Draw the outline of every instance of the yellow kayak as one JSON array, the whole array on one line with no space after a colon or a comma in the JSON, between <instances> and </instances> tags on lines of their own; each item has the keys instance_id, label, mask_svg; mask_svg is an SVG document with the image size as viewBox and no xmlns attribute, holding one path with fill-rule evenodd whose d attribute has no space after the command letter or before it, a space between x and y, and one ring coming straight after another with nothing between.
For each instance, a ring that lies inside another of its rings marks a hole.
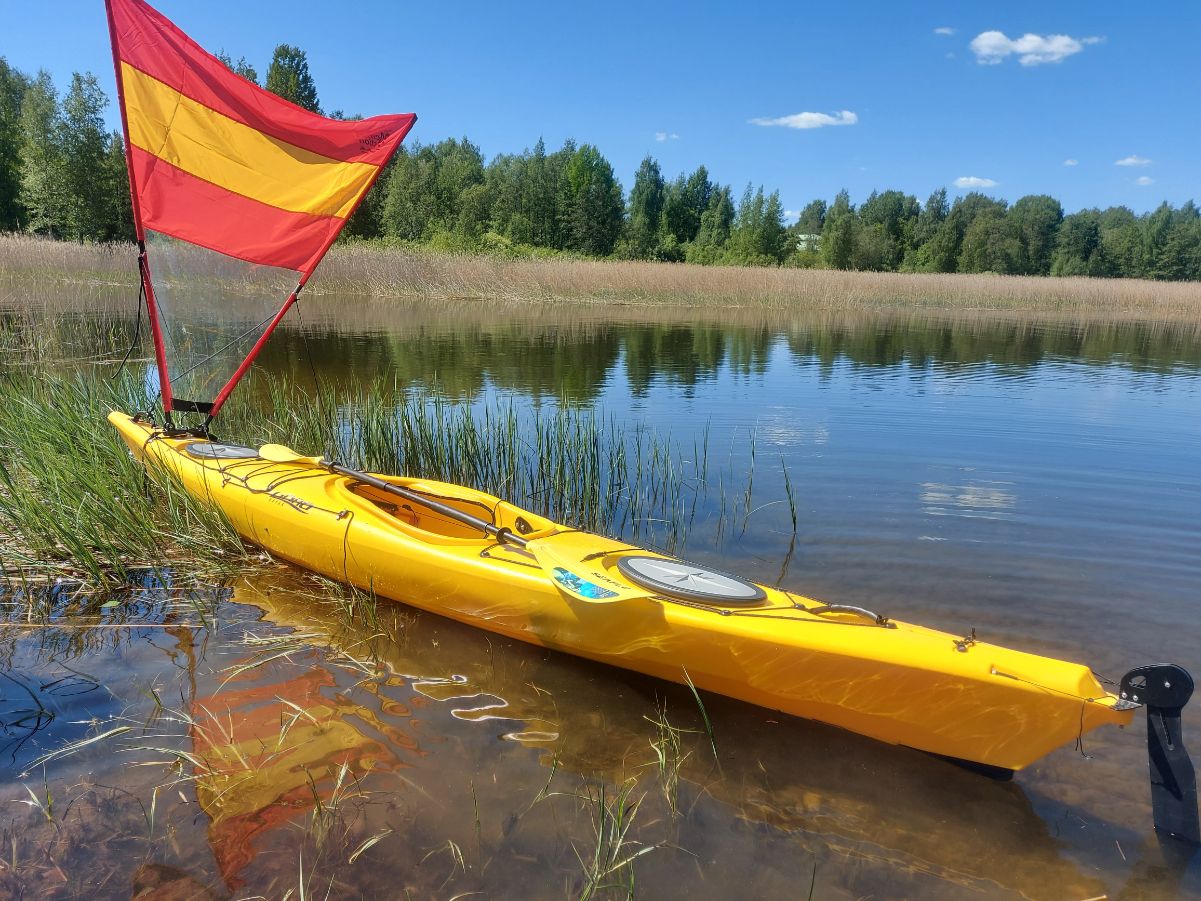
<instances>
[{"instance_id":1,"label":"yellow kayak","mask_svg":"<svg viewBox=\"0 0 1201 901\"><path fill-rule=\"evenodd\" d=\"M115 411L108 416L135 456L148 465L174 472L189 492L219 507L244 539L309 570L407 604L517 639L695 687L897 744L1001 770L1017 770L1099 726L1129 724L1135 706L1106 690L1086 666L1025 653L879 616L862 609L825 604L554 523L483 492L430 480L340 473L306 457L280 462L262 450L221 445L190 436L169 436L152 424ZM440 507L488 522L490 535L436 511Z\"/></svg>"}]
</instances>

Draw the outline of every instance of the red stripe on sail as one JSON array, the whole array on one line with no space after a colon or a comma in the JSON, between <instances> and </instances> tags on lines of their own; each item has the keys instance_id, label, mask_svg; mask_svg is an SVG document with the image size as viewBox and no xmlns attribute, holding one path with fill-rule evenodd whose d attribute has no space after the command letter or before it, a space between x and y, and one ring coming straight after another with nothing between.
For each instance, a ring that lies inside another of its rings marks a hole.
<instances>
[{"instance_id":1,"label":"red stripe on sail","mask_svg":"<svg viewBox=\"0 0 1201 901\"><path fill-rule=\"evenodd\" d=\"M413 114L384 115L358 121L332 120L303 109L232 73L225 65L204 50L158 12L141 0L109 0L114 42L120 59L215 111L281 141L339 161L385 165L417 119Z\"/></svg>"},{"instance_id":2,"label":"red stripe on sail","mask_svg":"<svg viewBox=\"0 0 1201 901\"><path fill-rule=\"evenodd\" d=\"M286 211L240 195L198 178L134 146L130 148L132 165L141 196L141 214L145 227L249 262L306 272L312 269L344 224L344 219Z\"/></svg>"}]
</instances>

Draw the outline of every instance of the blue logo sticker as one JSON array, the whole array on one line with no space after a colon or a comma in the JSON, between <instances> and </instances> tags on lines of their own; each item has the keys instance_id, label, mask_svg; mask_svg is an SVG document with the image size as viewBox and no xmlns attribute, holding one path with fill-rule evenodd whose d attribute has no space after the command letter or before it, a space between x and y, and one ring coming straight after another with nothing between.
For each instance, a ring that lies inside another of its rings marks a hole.
<instances>
[{"instance_id":1,"label":"blue logo sticker","mask_svg":"<svg viewBox=\"0 0 1201 901\"><path fill-rule=\"evenodd\" d=\"M557 566L553 571L553 577L558 583L571 592L585 598L599 600L617 597L618 593L599 586L582 578L576 574Z\"/></svg>"}]
</instances>

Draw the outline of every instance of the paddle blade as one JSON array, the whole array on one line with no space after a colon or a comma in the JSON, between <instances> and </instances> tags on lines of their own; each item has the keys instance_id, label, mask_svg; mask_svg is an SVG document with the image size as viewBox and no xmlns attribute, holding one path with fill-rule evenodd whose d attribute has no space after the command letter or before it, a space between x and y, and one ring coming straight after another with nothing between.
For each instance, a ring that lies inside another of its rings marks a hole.
<instances>
[{"instance_id":1,"label":"paddle blade","mask_svg":"<svg viewBox=\"0 0 1201 901\"><path fill-rule=\"evenodd\" d=\"M651 592L615 579L602 569L587 562L580 561L553 548L553 537L531 541L525 549L532 553L546 574L559 589L575 599L589 603L611 603L649 597Z\"/></svg>"},{"instance_id":2,"label":"paddle blade","mask_svg":"<svg viewBox=\"0 0 1201 901\"><path fill-rule=\"evenodd\" d=\"M266 461L278 463L318 463L318 458L302 456L295 451L283 445L277 444L265 444L259 450L259 456Z\"/></svg>"}]
</instances>

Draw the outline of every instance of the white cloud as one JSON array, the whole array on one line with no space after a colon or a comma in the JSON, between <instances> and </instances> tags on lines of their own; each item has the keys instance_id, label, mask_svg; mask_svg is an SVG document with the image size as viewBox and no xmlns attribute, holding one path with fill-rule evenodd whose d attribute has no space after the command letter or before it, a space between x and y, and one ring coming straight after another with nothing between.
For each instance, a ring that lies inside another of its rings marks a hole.
<instances>
[{"instance_id":1,"label":"white cloud","mask_svg":"<svg viewBox=\"0 0 1201 901\"><path fill-rule=\"evenodd\" d=\"M943 26L945 27L938 27L933 30L933 34L944 36L952 36L955 32L954 28Z\"/></svg>"},{"instance_id":2,"label":"white cloud","mask_svg":"<svg viewBox=\"0 0 1201 901\"><path fill-rule=\"evenodd\" d=\"M660 132L655 132L655 140L658 142L664 142L670 140L678 140L680 136L676 133Z\"/></svg>"},{"instance_id":3,"label":"white cloud","mask_svg":"<svg viewBox=\"0 0 1201 901\"><path fill-rule=\"evenodd\" d=\"M1069 167L1074 167L1078 165L1078 160L1074 158L1070 158L1063 161L1063 165Z\"/></svg>"},{"instance_id":4,"label":"white cloud","mask_svg":"<svg viewBox=\"0 0 1201 901\"><path fill-rule=\"evenodd\" d=\"M753 118L749 120L750 124L761 126L778 126L797 129L812 129L830 126L839 126L854 125L859 121L856 113L846 110L842 110L832 115L814 112L805 112L774 118Z\"/></svg>"},{"instance_id":5,"label":"white cloud","mask_svg":"<svg viewBox=\"0 0 1201 901\"><path fill-rule=\"evenodd\" d=\"M1143 175L1145 176L1141 176L1135 180L1135 184L1141 186L1147 186L1153 184L1155 180L1153 178Z\"/></svg>"},{"instance_id":6,"label":"white cloud","mask_svg":"<svg viewBox=\"0 0 1201 901\"><path fill-rule=\"evenodd\" d=\"M954 186L961 188L984 188L996 186L999 183L992 179L973 176L962 176L954 179Z\"/></svg>"},{"instance_id":7,"label":"white cloud","mask_svg":"<svg viewBox=\"0 0 1201 901\"><path fill-rule=\"evenodd\" d=\"M1128 167L1144 167L1151 164L1152 160L1134 154L1115 161L1114 165Z\"/></svg>"},{"instance_id":8,"label":"white cloud","mask_svg":"<svg viewBox=\"0 0 1201 901\"><path fill-rule=\"evenodd\" d=\"M1010 55L1017 55L1019 63L1024 66L1032 66L1048 63L1057 63L1066 58L1082 51L1085 46L1101 42L1104 38L1096 37L1073 38L1067 35L1037 35L1030 32L1012 40L1002 32L993 30L980 33L972 40L970 46L980 64L999 64Z\"/></svg>"}]
</instances>

